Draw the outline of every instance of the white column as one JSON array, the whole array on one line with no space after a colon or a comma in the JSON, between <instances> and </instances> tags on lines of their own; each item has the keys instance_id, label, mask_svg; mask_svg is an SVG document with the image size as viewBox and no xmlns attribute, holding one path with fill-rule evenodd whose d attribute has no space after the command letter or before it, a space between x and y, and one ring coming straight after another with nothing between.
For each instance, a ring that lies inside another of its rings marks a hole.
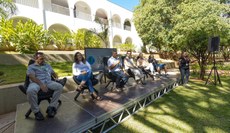
<instances>
[{"instance_id":1,"label":"white column","mask_svg":"<svg viewBox=\"0 0 230 133\"><path fill-rule=\"evenodd\" d=\"M74 18L74 12L73 14L74 10L74 3L71 2L71 0L66 1L68 2L69 11L71 19L72 18Z\"/></svg>"},{"instance_id":2,"label":"white column","mask_svg":"<svg viewBox=\"0 0 230 133\"><path fill-rule=\"evenodd\" d=\"M46 29L47 29L46 17L46 13L44 9L44 1L42 0L38 0L38 4L39 8L42 12L43 24L43 28Z\"/></svg>"},{"instance_id":3,"label":"white column","mask_svg":"<svg viewBox=\"0 0 230 133\"><path fill-rule=\"evenodd\" d=\"M113 35L114 37L113 33L112 20L112 15L111 11L109 11L108 18L109 34L109 47L112 48L113 48Z\"/></svg>"},{"instance_id":4,"label":"white column","mask_svg":"<svg viewBox=\"0 0 230 133\"><path fill-rule=\"evenodd\" d=\"M39 9L45 10L44 9L44 4L43 0L38 0L38 5Z\"/></svg>"}]
</instances>

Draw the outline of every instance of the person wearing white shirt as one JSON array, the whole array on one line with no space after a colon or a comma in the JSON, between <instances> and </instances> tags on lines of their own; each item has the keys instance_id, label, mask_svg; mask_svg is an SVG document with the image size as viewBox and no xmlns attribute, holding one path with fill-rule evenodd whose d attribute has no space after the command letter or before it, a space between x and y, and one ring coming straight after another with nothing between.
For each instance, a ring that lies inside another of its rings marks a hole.
<instances>
[{"instance_id":1,"label":"person wearing white shirt","mask_svg":"<svg viewBox=\"0 0 230 133\"><path fill-rule=\"evenodd\" d=\"M140 69L135 65L132 57L132 53L131 51L127 51L126 53L126 57L124 58L124 62L125 70L132 76L133 74L135 81L136 79L137 84L139 81L143 84L146 84L143 82L144 76L144 75L141 69Z\"/></svg>"},{"instance_id":2,"label":"person wearing white shirt","mask_svg":"<svg viewBox=\"0 0 230 133\"><path fill-rule=\"evenodd\" d=\"M95 91L95 88L94 90L93 85L91 80L93 77L91 67L89 63L88 63L80 52L76 52L74 56L74 62L72 66L72 72L74 76L74 78L80 82L81 82L77 90L78 91L80 91L83 87L83 85L89 86L88 87L91 94L94 98L94 99L99 100L101 100L101 96L100 98Z\"/></svg>"},{"instance_id":3,"label":"person wearing white shirt","mask_svg":"<svg viewBox=\"0 0 230 133\"><path fill-rule=\"evenodd\" d=\"M109 68L109 72L111 72L113 76L114 75L116 78L116 88L122 89L128 80L128 76L125 74L121 68L122 66L119 59L117 55L117 52L116 51L112 51L112 55L109 59L107 63Z\"/></svg>"},{"instance_id":4,"label":"person wearing white shirt","mask_svg":"<svg viewBox=\"0 0 230 133\"><path fill-rule=\"evenodd\" d=\"M148 73L146 70L150 70L150 74L152 78L154 73L154 71L155 73L153 65L149 63L148 62L148 61L144 58L143 53L139 53L139 56L137 58L137 65L143 72Z\"/></svg>"}]
</instances>

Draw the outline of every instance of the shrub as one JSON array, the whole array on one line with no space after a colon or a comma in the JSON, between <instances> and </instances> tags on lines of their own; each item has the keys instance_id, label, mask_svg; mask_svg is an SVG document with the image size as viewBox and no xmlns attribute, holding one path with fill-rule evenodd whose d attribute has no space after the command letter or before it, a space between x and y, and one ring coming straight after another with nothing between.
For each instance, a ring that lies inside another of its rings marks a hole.
<instances>
[{"instance_id":1,"label":"shrub","mask_svg":"<svg viewBox=\"0 0 230 133\"><path fill-rule=\"evenodd\" d=\"M134 51L135 47L133 44L127 43L123 43L125 44L116 45L115 48L117 48L121 50L122 51L126 51L130 50Z\"/></svg>"}]
</instances>

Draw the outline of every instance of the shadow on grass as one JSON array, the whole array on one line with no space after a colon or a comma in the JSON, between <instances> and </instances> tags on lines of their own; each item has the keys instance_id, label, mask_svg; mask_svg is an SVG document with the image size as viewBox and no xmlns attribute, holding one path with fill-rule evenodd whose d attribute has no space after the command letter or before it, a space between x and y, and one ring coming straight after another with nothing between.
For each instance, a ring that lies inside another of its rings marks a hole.
<instances>
[{"instance_id":1,"label":"shadow on grass","mask_svg":"<svg viewBox=\"0 0 230 133\"><path fill-rule=\"evenodd\" d=\"M190 86L180 86L175 89L162 97L163 98L158 99L151 104L146 108L140 111L128 120L123 123L113 130L111 132L160 132L226 132L226 133L230 131L230 96L229 98L230 90L230 77L221 77L223 87L211 85L204 85L204 81L195 80L191 80Z\"/></svg>"}]
</instances>

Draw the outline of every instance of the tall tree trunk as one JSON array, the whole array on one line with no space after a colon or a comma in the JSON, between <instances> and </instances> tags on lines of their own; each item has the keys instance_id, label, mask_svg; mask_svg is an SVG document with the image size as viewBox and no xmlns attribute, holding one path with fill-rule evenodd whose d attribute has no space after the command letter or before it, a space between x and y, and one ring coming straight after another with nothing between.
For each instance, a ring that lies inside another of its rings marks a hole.
<instances>
[{"instance_id":1,"label":"tall tree trunk","mask_svg":"<svg viewBox=\"0 0 230 133\"><path fill-rule=\"evenodd\" d=\"M201 63L200 68L200 79L203 80L204 80L205 73L206 67L205 69L205 64L203 63Z\"/></svg>"}]
</instances>

